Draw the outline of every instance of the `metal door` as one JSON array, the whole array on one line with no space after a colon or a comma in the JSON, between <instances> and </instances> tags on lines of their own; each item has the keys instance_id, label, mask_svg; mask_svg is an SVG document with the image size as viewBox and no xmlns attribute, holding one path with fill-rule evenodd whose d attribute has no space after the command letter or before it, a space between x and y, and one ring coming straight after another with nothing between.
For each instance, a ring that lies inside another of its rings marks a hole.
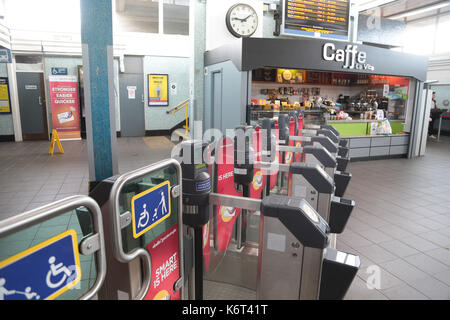
<instances>
[{"instance_id":1,"label":"metal door","mask_svg":"<svg viewBox=\"0 0 450 320\"><path fill-rule=\"evenodd\" d=\"M125 67L125 73L121 73L119 76L120 104L121 136L126 137L141 136L145 136L145 114L143 73L142 58L136 57L126 57L124 61Z\"/></svg>"},{"instance_id":2,"label":"metal door","mask_svg":"<svg viewBox=\"0 0 450 320\"><path fill-rule=\"evenodd\" d=\"M42 73L17 72L17 78L19 101L21 122L23 138L25 140L43 140L48 139L48 131L45 102L44 81Z\"/></svg>"}]
</instances>

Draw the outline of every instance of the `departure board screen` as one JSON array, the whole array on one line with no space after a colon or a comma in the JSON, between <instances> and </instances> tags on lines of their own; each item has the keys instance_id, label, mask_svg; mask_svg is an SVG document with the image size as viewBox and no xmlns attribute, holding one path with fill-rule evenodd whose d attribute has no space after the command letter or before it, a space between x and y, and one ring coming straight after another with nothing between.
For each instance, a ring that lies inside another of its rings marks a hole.
<instances>
[{"instance_id":1,"label":"departure board screen","mask_svg":"<svg viewBox=\"0 0 450 320\"><path fill-rule=\"evenodd\" d=\"M284 13L283 15L284 21L283 25L285 34L326 38L343 39L347 40L348 36L349 10L349 0L284 0Z\"/></svg>"}]
</instances>

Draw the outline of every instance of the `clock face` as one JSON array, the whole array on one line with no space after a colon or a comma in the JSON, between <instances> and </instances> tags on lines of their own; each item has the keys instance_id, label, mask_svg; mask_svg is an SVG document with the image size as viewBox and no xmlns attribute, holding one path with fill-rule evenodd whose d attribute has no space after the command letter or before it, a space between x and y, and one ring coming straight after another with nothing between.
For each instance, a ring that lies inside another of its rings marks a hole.
<instances>
[{"instance_id":1,"label":"clock face","mask_svg":"<svg viewBox=\"0 0 450 320\"><path fill-rule=\"evenodd\" d=\"M228 30L236 37L250 37L256 30L258 26L258 17L256 11L250 6L246 4L236 4L229 9L226 16L226 22Z\"/></svg>"}]
</instances>

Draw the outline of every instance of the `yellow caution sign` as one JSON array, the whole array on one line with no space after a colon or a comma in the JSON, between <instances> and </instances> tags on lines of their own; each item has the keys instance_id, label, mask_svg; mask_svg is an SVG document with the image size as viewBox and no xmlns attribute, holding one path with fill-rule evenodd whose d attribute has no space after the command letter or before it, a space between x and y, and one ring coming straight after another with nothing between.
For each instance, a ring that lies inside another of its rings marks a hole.
<instances>
[{"instance_id":1,"label":"yellow caution sign","mask_svg":"<svg viewBox=\"0 0 450 320\"><path fill-rule=\"evenodd\" d=\"M60 153L64 154L64 151L60 142L60 140L57 132L55 128L54 130L53 128L51 138L51 143L49 151L49 154L53 155L54 153L55 142L57 143Z\"/></svg>"}]
</instances>

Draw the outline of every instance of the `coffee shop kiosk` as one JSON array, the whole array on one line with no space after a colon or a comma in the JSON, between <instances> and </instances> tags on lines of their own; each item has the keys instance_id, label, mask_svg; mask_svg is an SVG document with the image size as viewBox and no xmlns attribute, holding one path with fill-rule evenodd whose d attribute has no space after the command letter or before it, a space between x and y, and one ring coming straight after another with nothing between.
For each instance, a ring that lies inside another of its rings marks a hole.
<instances>
[{"instance_id":1,"label":"coffee shop kiosk","mask_svg":"<svg viewBox=\"0 0 450 320\"><path fill-rule=\"evenodd\" d=\"M324 121L334 126L344 138L349 139L350 156L353 160L374 159L396 157L415 157L423 154L431 99L426 81L428 58L373 46L346 42L314 39L243 38L205 53L205 94L204 129L215 128L223 132L243 123L251 124L254 119L267 116L276 117L277 112L297 109L304 113L307 120L309 113L320 112ZM378 130L388 122L390 131Z\"/></svg>"}]
</instances>

